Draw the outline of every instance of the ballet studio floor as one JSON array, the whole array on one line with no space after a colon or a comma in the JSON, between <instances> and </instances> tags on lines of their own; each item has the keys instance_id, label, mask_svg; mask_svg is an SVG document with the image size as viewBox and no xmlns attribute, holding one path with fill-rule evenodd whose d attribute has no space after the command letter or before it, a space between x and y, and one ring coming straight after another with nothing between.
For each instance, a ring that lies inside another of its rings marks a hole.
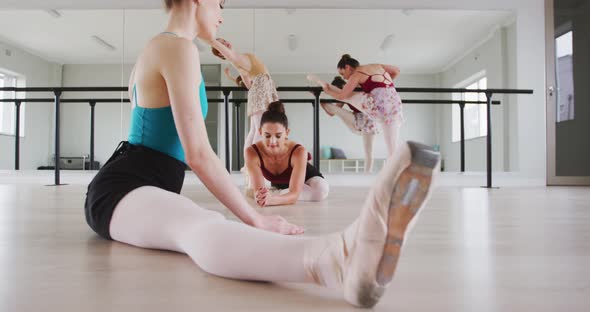
<instances>
[{"instance_id":1,"label":"ballet studio floor","mask_svg":"<svg viewBox=\"0 0 590 312\"><path fill-rule=\"evenodd\" d=\"M475 186L462 187L448 181L457 178L443 175L406 245L394 279L375 311L549 311L553 312L590 311L590 189L572 187L510 186L489 190ZM208 275L202 271L185 255L153 250L145 250L98 238L86 225L83 212L84 195L91 173L63 173L63 187L44 186L52 182L52 175L32 172L16 173L7 171L0 174L0 311L143 311L357 311L346 303L338 290L327 290L311 285L259 283L229 280ZM292 222L305 225L308 235L329 233L343 228L356 217L372 179L330 176L333 185L329 200L319 203L301 203L296 206L264 209L264 213L280 213ZM193 177L188 180L182 193L207 208L227 212ZM343 183L348 179L355 183Z\"/></svg>"}]
</instances>

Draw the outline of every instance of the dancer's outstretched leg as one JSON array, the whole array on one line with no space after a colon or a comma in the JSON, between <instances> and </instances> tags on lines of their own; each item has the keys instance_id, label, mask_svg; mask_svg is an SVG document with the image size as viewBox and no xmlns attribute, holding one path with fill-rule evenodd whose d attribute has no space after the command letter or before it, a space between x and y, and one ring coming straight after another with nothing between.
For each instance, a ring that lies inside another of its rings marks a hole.
<instances>
[{"instance_id":1,"label":"dancer's outstretched leg","mask_svg":"<svg viewBox=\"0 0 590 312\"><path fill-rule=\"evenodd\" d=\"M239 222L227 220L220 213L202 208L186 197L154 187L146 186L137 189L129 193L119 202L113 215L110 227L111 236L117 241L144 248L170 250L186 254L206 272L223 277L235 279L267 281L306 282L311 281L303 265L303 255L306 244L312 239L308 238L281 235L257 229Z\"/></svg>"},{"instance_id":2,"label":"dancer's outstretched leg","mask_svg":"<svg viewBox=\"0 0 590 312\"><path fill-rule=\"evenodd\" d=\"M395 151L395 150L399 143L399 139L401 124L401 118L395 118L392 122L388 124L386 123L380 122L388 152L388 155L391 157Z\"/></svg>"},{"instance_id":3,"label":"dancer's outstretched leg","mask_svg":"<svg viewBox=\"0 0 590 312\"><path fill-rule=\"evenodd\" d=\"M259 134L260 124L263 112L261 111L259 112L253 113L250 117L250 129L245 139L244 146L244 154L246 150L246 149L252 145L256 143L262 139L261 135Z\"/></svg>"},{"instance_id":4,"label":"dancer's outstretched leg","mask_svg":"<svg viewBox=\"0 0 590 312\"><path fill-rule=\"evenodd\" d=\"M360 131L356 128L355 124L355 120L354 113L350 111L333 104L324 103L321 104L324 109L329 115L336 116L341 119L344 123L349 129L351 131L356 134L360 134Z\"/></svg>"},{"instance_id":5,"label":"dancer's outstretched leg","mask_svg":"<svg viewBox=\"0 0 590 312\"><path fill-rule=\"evenodd\" d=\"M366 111L362 104L366 99L363 92L354 92L352 96L342 101L353 106L361 112L366 113ZM331 85L324 81L316 75L311 74L306 76L308 80L315 83L324 88L328 88L334 90L340 90L335 86Z\"/></svg>"},{"instance_id":6,"label":"dancer's outstretched leg","mask_svg":"<svg viewBox=\"0 0 590 312\"><path fill-rule=\"evenodd\" d=\"M246 149L252 145L263 139L259 132L261 119L262 117L263 111L258 112L254 113L250 116L250 130L245 140L244 149L244 158L245 160ZM240 170L243 175L244 173L245 189L245 193L246 197L253 198L254 196L254 191L252 188L252 184L249 177L248 172L244 166Z\"/></svg>"},{"instance_id":7,"label":"dancer's outstretched leg","mask_svg":"<svg viewBox=\"0 0 590 312\"><path fill-rule=\"evenodd\" d=\"M364 169L365 173L368 173L372 172L373 164L373 145L375 136L374 134L366 133L362 133L364 151L365 155L365 164Z\"/></svg>"},{"instance_id":8,"label":"dancer's outstretched leg","mask_svg":"<svg viewBox=\"0 0 590 312\"><path fill-rule=\"evenodd\" d=\"M345 299L353 305L364 307L370 307L377 303L394 274L402 245L431 188L432 177L439 163L439 155L421 144L401 145L394 156L389 159L368 196L358 219L341 233L316 238L290 237L260 230L241 223L227 220L219 213L203 209L186 197L154 187L141 187L127 194L116 207L110 226L110 235L117 241L144 248L171 250L187 254L205 271L219 276L237 279L283 282L315 282L325 286L336 286L343 287Z\"/></svg>"}]
</instances>

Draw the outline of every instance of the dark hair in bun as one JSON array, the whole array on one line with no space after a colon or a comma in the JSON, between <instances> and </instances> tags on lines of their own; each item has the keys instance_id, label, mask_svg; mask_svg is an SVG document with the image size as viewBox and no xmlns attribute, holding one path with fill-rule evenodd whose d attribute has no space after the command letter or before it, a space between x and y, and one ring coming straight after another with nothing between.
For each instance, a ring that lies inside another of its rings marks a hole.
<instances>
[{"instance_id":1,"label":"dark hair in bun","mask_svg":"<svg viewBox=\"0 0 590 312\"><path fill-rule=\"evenodd\" d=\"M344 69L346 65L348 65L353 68L357 68L360 64L357 60L353 58L348 54L344 54L338 63L337 68L340 69Z\"/></svg>"},{"instance_id":2,"label":"dark hair in bun","mask_svg":"<svg viewBox=\"0 0 590 312\"><path fill-rule=\"evenodd\" d=\"M344 89L342 88L346 85L346 81L340 76L335 76L332 82L331 81L331 85L335 86L340 89Z\"/></svg>"},{"instance_id":3,"label":"dark hair in bun","mask_svg":"<svg viewBox=\"0 0 590 312\"><path fill-rule=\"evenodd\" d=\"M213 47L210 49L212 50L212 54L221 59L224 60L226 59L220 51Z\"/></svg>"},{"instance_id":4,"label":"dark hair in bun","mask_svg":"<svg viewBox=\"0 0 590 312\"><path fill-rule=\"evenodd\" d=\"M241 87L245 87L245 85L243 81L243 78L240 76L237 77L235 82L237 86Z\"/></svg>"},{"instance_id":5,"label":"dark hair in bun","mask_svg":"<svg viewBox=\"0 0 590 312\"><path fill-rule=\"evenodd\" d=\"M261 122L260 126L262 127L265 123L279 123L283 125L288 130L288 119L285 112L284 104L280 101L276 101L271 103L270 103L266 112L264 112L261 118Z\"/></svg>"}]
</instances>

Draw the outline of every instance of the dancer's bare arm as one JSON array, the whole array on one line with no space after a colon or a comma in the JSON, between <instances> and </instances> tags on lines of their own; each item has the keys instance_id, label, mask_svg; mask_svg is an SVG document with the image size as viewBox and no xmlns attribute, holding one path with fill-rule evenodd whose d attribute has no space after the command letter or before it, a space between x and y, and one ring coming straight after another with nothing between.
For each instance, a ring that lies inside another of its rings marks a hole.
<instances>
[{"instance_id":1,"label":"dancer's bare arm","mask_svg":"<svg viewBox=\"0 0 590 312\"><path fill-rule=\"evenodd\" d=\"M325 92L337 100L344 101L353 95L354 95L355 90L359 83L361 75L359 74L353 74L349 79L345 86L341 89L334 86L328 85L326 84L323 88L324 92Z\"/></svg>"},{"instance_id":2,"label":"dancer's bare arm","mask_svg":"<svg viewBox=\"0 0 590 312\"><path fill-rule=\"evenodd\" d=\"M217 40L213 40L208 42L212 47L216 49L230 62L237 68L242 68L247 71L250 70L251 66L252 66L249 58L245 55L241 53L237 52L232 49L230 49L223 44Z\"/></svg>"}]
</instances>

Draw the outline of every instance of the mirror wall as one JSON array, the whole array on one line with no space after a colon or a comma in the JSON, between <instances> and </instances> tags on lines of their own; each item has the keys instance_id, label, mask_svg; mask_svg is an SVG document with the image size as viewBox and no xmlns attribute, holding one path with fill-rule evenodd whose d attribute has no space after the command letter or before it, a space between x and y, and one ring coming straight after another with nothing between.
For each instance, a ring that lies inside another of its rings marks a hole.
<instances>
[{"instance_id":1,"label":"mirror wall","mask_svg":"<svg viewBox=\"0 0 590 312\"><path fill-rule=\"evenodd\" d=\"M516 81L516 25L513 13L501 11L415 10L226 9L219 36L231 41L235 49L256 54L266 65L278 86L310 86L304 76L312 72L329 81L337 75L336 64L342 54L349 53L363 64L384 63L398 66L402 73L395 83L397 87L466 87L514 88ZM0 10L0 82L5 86L41 87L46 86L126 86L135 60L146 42L165 28L166 16L163 10ZM459 128L459 105L405 104L402 139L414 140L437 146L442 150L444 171L458 171L460 167L458 134ZM21 169L34 169L52 165L54 110L52 103L25 103L21 109ZM119 103L99 103L96 107L95 158L102 166L119 142L126 139L131 107L126 93L65 93L63 98L117 98ZM351 132L344 122L321 111L320 144L323 152L336 147L344 152L348 161L321 159L321 170L326 173L363 172L365 152L362 136ZM514 135L517 112L515 98L496 96L503 104L492 108L495 171L517 171L518 136ZM65 157L84 157L90 153L90 106L86 103L63 103L61 115L61 154ZM483 106L466 106L466 171L485 171L486 113ZM303 144L309 151L313 148L312 105L308 103L286 104L292 130L289 138ZM0 114L0 169L14 169L14 103L2 103ZM205 45L199 45L202 67L207 86L233 86L222 73L227 64L214 57ZM206 123L212 148L223 158L225 153L223 104L211 104ZM465 97L459 94L401 93L402 98L427 100L452 99L478 100L479 96ZM382 134L373 137L374 172L379 169L387 153ZM238 157L242 150L235 137L236 120L232 108L232 161L234 171L241 167ZM312 99L308 92L282 92L280 98ZM242 137L249 125L242 106L239 122ZM17 96L51 98L51 93L26 93ZM208 92L208 98L221 98L220 92ZM15 97L13 93L3 92L2 98ZM244 92L232 95L237 98L245 98Z\"/></svg>"}]
</instances>

